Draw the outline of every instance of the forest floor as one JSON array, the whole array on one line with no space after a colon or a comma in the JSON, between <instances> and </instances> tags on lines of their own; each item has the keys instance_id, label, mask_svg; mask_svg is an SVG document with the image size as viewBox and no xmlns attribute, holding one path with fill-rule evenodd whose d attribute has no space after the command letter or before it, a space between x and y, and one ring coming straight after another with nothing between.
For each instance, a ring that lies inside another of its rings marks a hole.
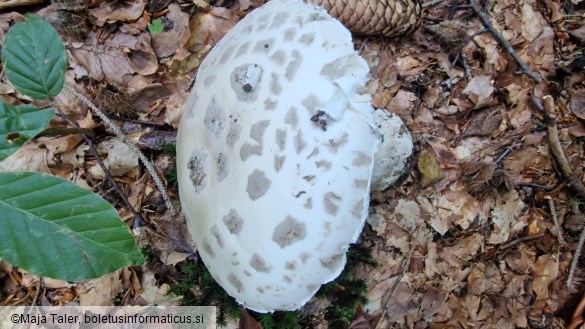
<instances>
[{"instance_id":1,"label":"forest floor","mask_svg":"<svg viewBox=\"0 0 585 329\"><path fill-rule=\"evenodd\" d=\"M360 241L378 263L377 268L358 266L356 274L367 282L367 303L361 307L349 328L562 328L571 322L585 291L585 267L578 263L569 282L569 272L585 222L583 198L574 180L583 181L585 121L585 56L581 48L585 39L585 1L490 0L483 9L492 24L541 82L529 77L489 31L482 33L483 23L465 1L445 1L426 10L423 27L410 36L392 40L354 37L355 46L369 63L374 106L400 115L411 133L416 147L409 176L400 188L372 194L371 214ZM70 5L76 1L58 1L52 5L2 10L0 14L0 41L13 23L24 20L23 12L31 10L52 21L65 40L68 57L67 83L94 101L143 149L160 173L165 173L172 198L179 200L172 178L174 154L162 145L173 143L180 116L199 64L216 42L246 13L262 4L263 0L203 1L172 3L168 1L93 1L88 10ZM59 176L97 192L117 207L121 218L132 228L140 245L150 250L150 261L142 268L126 268L99 279L74 284L44 278L40 298L41 305L121 305L180 304L182 298L165 293L181 280L186 264L194 260L193 247L181 217L168 212L148 173L80 102L65 92L39 106L57 105L65 117L96 133L93 140L125 196L116 195L80 134L36 138L0 164L0 171L37 171ZM40 279L0 261L1 305L30 305ZM12 104L29 102L2 77L0 88L3 99ZM570 172L563 170L551 151L554 133L559 140L555 148L565 153ZM324 306L314 302L311 317L323 319ZM67 127L64 117L54 117L50 127ZM260 324L248 318L239 327L261 328ZM143 217L139 221L123 202L124 198ZM546 97L552 97L554 106L544 107ZM313 327L326 328L326 322L312 322ZM581 324L574 319L572 329Z\"/></svg>"}]
</instances>

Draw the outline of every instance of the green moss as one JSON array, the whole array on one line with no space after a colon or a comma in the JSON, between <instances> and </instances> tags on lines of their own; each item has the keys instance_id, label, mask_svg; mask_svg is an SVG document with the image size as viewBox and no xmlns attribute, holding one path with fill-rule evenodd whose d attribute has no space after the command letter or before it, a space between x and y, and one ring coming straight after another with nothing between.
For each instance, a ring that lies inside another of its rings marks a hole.
<instances>
[{"instance_id":1,"label":"green moss","mask_svg":"<svg viewBox=\"0 0 585 329\"><path fill-rule=\"evenodd\" d=\"M178 181L177 166L176 161L173 161L173 164L171 168L167 169L167 170L164 174L165 178L169 185L170 186L176 191L178 190ZM176 158L176 146L172 144L165 144L163 147L163 152L174 158L175 156Z\"/></svg>"},{"instance_id":2,"label":"green moss","mask_svg":"<svg viewBox=\"0 0 585 329\"><path fill-rule=\"evenodd\" d=\"M220 326L226 326L228 318L238 319L241 308L237 303L234 298L228 295L219 284L217 284L207 269L201 261L196 263L187 263L182 267L176 284L171 287L169 294L175 295L183 297L183 305L196 306L208 306L210 305L217 306L217 324ZM197 295L193 291L198 291Z\"/></svg>"},{"instance_id":3,"label":"green moss","mask_svg":"<svg viewBox=\"0 0 585 329\"><path fill-rule=\"evenodd\" d=\"M376 267L377 263L371 255L369 249L361 245L350 245L347 255L348 259L346 266L338 278L331 282L322 286L318 292L316 297L330 299L331 305L325 309L325 319L327 320L329 329L347 329L354 318L358 307L367 303L366 293L367 293L367 285L364 280L356 277L355 270L358 265L364 265L372 267Z\"/></svg>"},{"instance_id":4,"label":"green moss","mask_svg":"<svg viewBox=\"0 0 585 329\"><path fill-rule=\"evenodd\" d=\"M263 329L296 329L300 328L300 313L297 311L281 312L280 310L279 312L269 313L260 314L260 313L251 312L252 316L262 325Z\"/></svg>"},{"instance_id":5,"label":"green moss","mask_svg":"<svg viewBox=\"0 0 585 329\"><path fill-rule=\"evenodd\" d=\"M149 246L145 246L141 248L141 252L146 262L150 262L153 259L154 255L154 250Z\"/></svg>"},{"instance_id":6,"label":"green moss","mask_svg":"<svg viewBox=\"0 0 585 329\"><path fill-rule=\"evenodd\" d=\"M171 156L176 156L176 145L172 144L164 144L162 148L163 152Z\"/></svg>"}]
</instances>

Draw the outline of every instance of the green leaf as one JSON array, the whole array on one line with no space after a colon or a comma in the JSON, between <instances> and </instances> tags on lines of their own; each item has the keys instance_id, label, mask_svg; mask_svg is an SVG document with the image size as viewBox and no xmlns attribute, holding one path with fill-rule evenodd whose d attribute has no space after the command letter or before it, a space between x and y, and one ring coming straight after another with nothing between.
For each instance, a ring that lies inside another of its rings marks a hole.
<instances>
[{"instance_id":1,"label":"green leaf","mask_svg":"<svg viewBox=\"0 0 585 329\"><path fill-rule=\"evenodd\" d=\"M27 15L27 21L15 24L6 35L2 47L2 59L7 77L17 90L36 99L44 99L59 94L63 87L66 69L66 55L65 48L56 31L50 24L33 15Z\"/></svg>"},{"instance_id":2,"label":"green leaf","mask_svg":"<svg viewBox=\"0 0 585 329\"><path fill-rule=\"evenodd\" d=\"M28 140L35 136L46 128L54 114L54 109L43 110L31 105L22 105L15 107L0 100L0 162L17 150Z\"/></svg>"},{"instance_id":3,"label":"green leaf","mask_svg":"<svg viewBox=\"0 0 585 329\"><path fill-rule=\"evenodd\" d=\"M161 20L162 19L156 19L152 21L151 22L148 27L150 33L152 34L156 34L160 33L164 31L164 26Z\"/></svg>"},{"instance_id":4,"label":"green leaf","mask_svg":"<svg viewBox=\"0 0 585 329\"><path fill-rule=\"evenodd\" d=\"M70 281L77 281L99 277L126 266L143 264L144 260L127 226L120 220L116 211L110 204L93 192L83 189L61 178L30 172L0 174L0 242L0 257L12 264L40 276Z\"/></svg>"}]
</instances>

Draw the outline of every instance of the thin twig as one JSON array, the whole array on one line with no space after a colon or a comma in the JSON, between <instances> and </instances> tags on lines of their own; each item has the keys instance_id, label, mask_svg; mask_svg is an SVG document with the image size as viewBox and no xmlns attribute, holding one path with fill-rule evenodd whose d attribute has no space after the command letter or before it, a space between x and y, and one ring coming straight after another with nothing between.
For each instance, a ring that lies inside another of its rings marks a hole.
<instances>
[{"instance_id":1,"label":"thin twig","mask_svg":"<svg viewBox=\"0 0 585 329\"><path fill-rule=\"evenodd\" d=\"M563 233L561 227L559 223L557 214L555 209L554 202L552 198L548 198L548 203L550 210L553 222L554 223L557 230L558 237L557 238L560 246L564 246L565 245L565 241L563 237Z\"/></svg>"},{"instance_id":2,"label":"thin twig","mask_svg":"<svg viewBox=\"0 0 585 329\"><path fill-rule=\"evenodd\" d=\"M167 193L165 186L155 170L154 166L127 136L115 125L111 121L104 113L87 98L68 85L63 88L76 97L87 106L100 118L105 125L107 129L114 133L121 141L127 145L133 153L137 155L151 176L161 195L167 207L172 214L176 213L175 208Z\"/></svg>"},{"instance_id":3,"label":"thin twig","mask_svg":"<svg viewBox=\"0 0 585 329\"><path fill-rule=\"evenodd\" d=\"M465 77L468 82L472 80L473 78L469 64L469 63L466 57L465 56L461 56L461 62L464 69L464 73Z\"/></svg>"},{"instance_id":4,"label":"thin twig","mask_svg":"<svg viewBox=\"0 0 585 329\"><path fill-rule=\"evenodd\" d=\"M445 1L446 0L432 0L423 4L422 3L422 8L425 9L436 5L441 3Z\"/></svg>"},{"instance_id":5,"label":"thin twig","mask_svg":"<svg viewBox=\"0 0 585 329\"><path fill-rule=\"evenodd\" d=\"M460 6L459 1L460 0L456 0L452 6L451 7L449 11L448 20L452 20L454 16L456 11L459 7Z\"/></svg>"},{"instance_id":6,"label":"thin twig","mask_svg":"<svg viewBox=\"0 0 585 329\"><path fill-rule=\"evenodd\" d=\"M539 239L545 236L543 235L545 234L536 234L538 235L528 236L522 237L514 240L503 245L499 248L500 250L507 249L516 245L520 243L530 241Z\"/></svg>"},{"instance_id":7,"label":"thin twig","mask_svg":"<svg viewBox=\"0 0 585 329\"><path fill-rule=\"evenodd\" d=\"M494 162L499 165L501 161L502 161L511 153L512 149L511 147L506 147L504 151Z\"/></svg>"},{"instance_id":8,"label":"thin twig","mask_svg":"<svg viewBox=\"0 0 585 329\"><path fill-rule=\"evenodd\" d=\"M546 186L538 184L532 183L521 182L517 182L513 184L515 187L524 188L529 188L541 190L546 191L550 191L554 189L554 186Z\"/></svg>"},{"instance_id":9,"label":"thin twig","mask_svg":"<svg viewBox=\"0 0 585 329\"><path fill-rule=\"evenodd\" d=\"M475 0L469 0L470 7L472 8L475 14L479 17L483 24L485 28L489 29L502 48L503 48L511 55L518 65L523 73L527 75L535 81L535 82L540 83L542 82L542 78L535 73L531 71L527 65L511 46L499 31L497 31L490 21L488 16L485 14Z\"/></svg>"},{"instance_id":10,"label":"thin twig","mask_svg":"<svg viewBox=\"0 0 585 329\"><path fill-rule=\"evenodd\" d=\"M148 121L132 119L120 117L118 118L116 118L116 120L128 122L137 124L141 125L145 125L159 127L163 127L167 125Z\"/></svg>"},{"instance_id":11,"label":"thin twig","mask_svg":"<svg viewBox=\"0 0 585 329\"><path fill-rule=\"evenodd\" d=\"M31 307L32 306L36 306L39 298L42 287L43 279L42 277L37 278L39 279L37 285L34 298L33 299Z\"/></svg>"},{"instance_id":12,"label":"thin twig","mask_svg":"<svg viewBox=\"0 0 585 329\"><path fill-rule=\"evenodd\" d=\"M80 134L86 135L91 138L95 138L95 134L92 130L84 128L76 127L72 128L68 127L67 128L59 127L51 127L47 128L37 135L36 137L57 137L69 135Z\"/></svg>"},{"instance_id":13,"label":"thin twig","mask_svg":"<svg viewBox=\"0 0 585 329\"><path fill-rule=\"evenodd\" d=\"M142 216L138 213L130 203L126 196L120 188L108 169L103 162L92 140L88 136L83 135L85 142L89 145L91 153L92 153L98 164L104 172L107 179L110 183L118 195L119 195L127 210L131 212L135 218L139 218L143 220Z\"/></svg>"},{"instance_id":14,"label":"thin twig","mask_svg":"<svg viewBox=\"0 0 585 329\"><path fill-rule=\"evenodd\" d=\"M123 203L125 208L133 214L137 218L143 219L142 217L134 208L129 202L127 198L123 192L120 188L108 169L103 162L91 138L85 134L81 134L84 140L88 145L92 154L101 168L104 173L107 180L109 181L113 188L119 196ZM78 124L67 117L62 111L58 109L59 113L63 119L67 121L71 125L79 128Z\"/></svg>"},{"instance_id":15,"label":"thin twig","mask_svg":"<svg viewBox=\"0 0 585 329\"><path fill-rule=\"evenodd\" d=\"M579 261L581 254L582 249L585 242L585 230L582 230L579 239L577 246L575 250L571 264L569 273L567 279L566 286L570 288L576 271L578 266Z\"/></svg>"}]
</instances>

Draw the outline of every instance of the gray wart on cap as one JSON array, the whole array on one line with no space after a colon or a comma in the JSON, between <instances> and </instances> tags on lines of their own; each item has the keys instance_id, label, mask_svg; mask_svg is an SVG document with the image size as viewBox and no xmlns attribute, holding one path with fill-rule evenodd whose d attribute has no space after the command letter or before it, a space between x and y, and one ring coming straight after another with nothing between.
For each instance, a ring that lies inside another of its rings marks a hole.
<instances>
[{"instance_id":1,"label":"gray wart on cap","mask_svg":"<svg viewBox=\"0 0 585 329\"><path fill-rule=\"evenodd\" d=\"M323 10L298 0L273 0L246 16L212 49L199 68L195 85L187 102L180 125L177 146L177 161L181 202L190 232L209 271L222 287L246 307L259 312L299 309L314 295L320 286L338 276L346 263L345 251L361 232L367 215L376 153L380 145L402 143L409 154L394 155L395 166L403 167L412 149L409 133L400 133L401 121L393 119L383 125L376 123L370 95L361 93L368 79L369 65L355 52L349 31Z\"/></svg>"}]
</instances>

